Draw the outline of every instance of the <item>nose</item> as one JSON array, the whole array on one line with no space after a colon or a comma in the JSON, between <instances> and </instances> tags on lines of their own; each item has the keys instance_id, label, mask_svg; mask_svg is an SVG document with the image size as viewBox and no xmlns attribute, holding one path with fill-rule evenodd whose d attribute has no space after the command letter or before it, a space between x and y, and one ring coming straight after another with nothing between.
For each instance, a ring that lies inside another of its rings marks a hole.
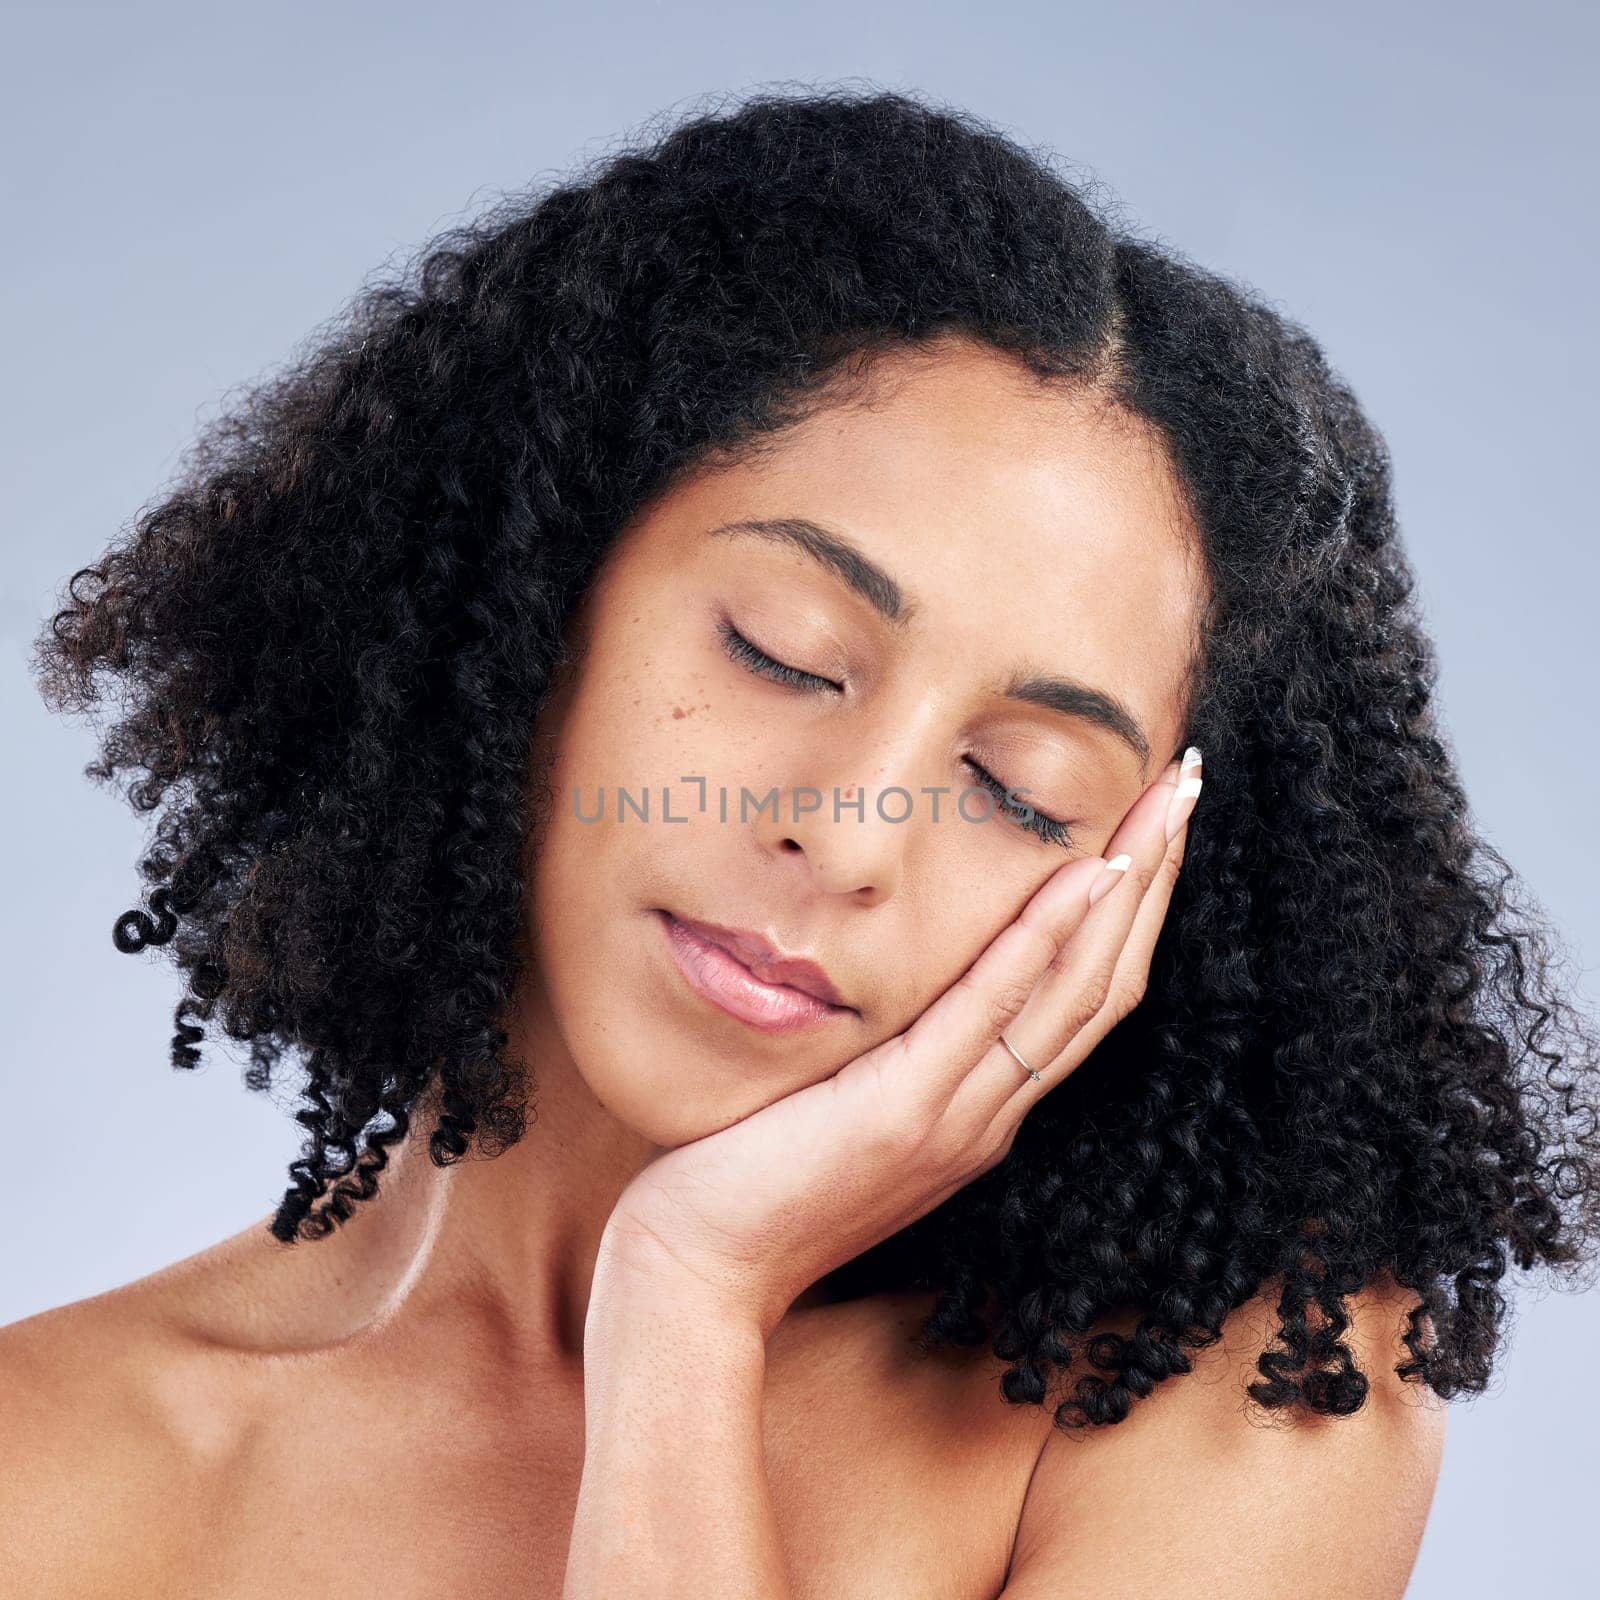
<instances>
[{"instance_id":1,"label":"nose","mask_svg":"<svg viewBox=\"0 0 1600 1600\"><path fill-rule=\"evenodd\" d=\"M849 896L866 905L877 904L896 893L903 873L905 851L918 824L921 799L910 785L894 788L894 778L885 776L883 783L856 781L842 773L817 776L811 781L776 790L777 804L762 811L754 823L763 846L774 854L790 859L794 869L808 874L814 887L829 894Z\"/></svg>"}]
</instances>

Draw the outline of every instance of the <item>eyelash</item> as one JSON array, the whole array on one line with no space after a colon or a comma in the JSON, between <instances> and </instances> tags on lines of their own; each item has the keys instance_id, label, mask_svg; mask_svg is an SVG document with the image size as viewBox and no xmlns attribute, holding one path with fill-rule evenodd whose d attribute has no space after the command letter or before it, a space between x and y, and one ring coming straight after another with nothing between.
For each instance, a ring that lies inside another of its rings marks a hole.
<instances>
[{"instance_id":1,"label":"eyelash","mask_svg":"<svg viewBox=\"0 0 1600 1600\"><path fill-rule=\"evenodd\" d=\"M840 690L841 686L818 675L805 672L776 660L752 644L727 620L718 622L718 632L728 654L751 671L788 686L816 692L822 689ZM1007 788L969 757L965 759L976 775L977 781L995 795L999 809L1010 815L1017 826L1046 842L1068 849L1072 848L1073 837L1067 824L1045 816L1033 808L1024 808L1009 799ZM1025 809L1032 811L1031 819L1024 820L1020 814Z\"/></svg>"}]
</instances>

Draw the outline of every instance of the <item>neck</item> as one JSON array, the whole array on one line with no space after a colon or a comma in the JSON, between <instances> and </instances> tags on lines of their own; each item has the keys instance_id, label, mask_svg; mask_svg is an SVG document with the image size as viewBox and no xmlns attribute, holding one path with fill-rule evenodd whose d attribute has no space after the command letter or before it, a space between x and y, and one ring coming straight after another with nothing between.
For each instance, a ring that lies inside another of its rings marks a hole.
<instances>
[{"instance_id":1,"label":"neck","mask_svg":"<svg viewBox=\"0 0 1600 1600\"><path fill-rule=\"evenodd\" d=\"M208 1336L265 1350L334 1349L356 1340L425 1345L456 1361L466 1352L522 1372L581 1373L583 1334L601 1235L624 1188L662 1149L611 1112L593 1093L555 1024L536 975L511 1012L510 1055L526 1064L527 1116L523 1137L489 1159L475 1151L446 1168L433 1164L427 1145L438 1116L437 1088L414 1108L407 1138L392 1148L376 1194L328 1237L263 1250L265 1227L259 1223L221 1246L224 1289L203 1313ZM795 1310L825 1302L817 1284L798 1297Z\"/></svg>"},{"instance_id":2,"label":"neck","mask_svg":"<svg viewBox=\"0 0 1600 1600\"><path fill-rule=\"evenodd\" d=\"M269 1322L259 1303L237 1336L302 1347L335 1345L356 1337L406 1337L418 1328L459 1338L458 1349L480 1347L487 1338L509 1359L526 1366L580 1366L584 1325L601 1234L621 1192L660 1149L608 1112L589 1088L538 996L517 1007L510 1054L526 1063L527 1123L522 1139L487 1160L475 1150L445 1169L432 1163L427 1144L437 1118L437 1090L416 1105L407 1138L392 1149L375 1197L358 1204L349 1220L328 1237L278 1248L268 1273L274 1310ZM251 1293L240 1280L236 1285L241 1301ZM258 1241L259 1226L238 1239Z\"/></svg>"}]
</instances>

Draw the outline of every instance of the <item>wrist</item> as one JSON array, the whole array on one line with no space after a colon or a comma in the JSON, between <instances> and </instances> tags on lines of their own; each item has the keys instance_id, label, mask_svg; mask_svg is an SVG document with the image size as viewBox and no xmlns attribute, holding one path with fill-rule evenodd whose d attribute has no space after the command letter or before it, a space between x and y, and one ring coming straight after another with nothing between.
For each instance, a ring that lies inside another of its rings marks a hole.
<instances>
[{"instance_id":1,"label":"wrist","mask_svg":"<svg viewBox=\"0 0 1600 1600\"><path fill-rule=\"evenodd\" d=\"M649 1447L638 1426L641 1414L653 1414L681 1440L702 1424L724 1426L728 1416L747 1412L759 1416L767 1376L765 1332L752 1319L692 1293L679 1282L664 1280L592 1297L585 1323L582 1356L587 1435L601 1460L619 1430L628 1436L627 1450Z\"/></svg>"},{"instance_id":2,"label":"wrist","mask_svg":"<svg viewBox=\"0 0 1600 1600\"><path fill-rule=\"evenodd\" d=\"M760 1317L742 1301L709 1287L702 1278L674 1267L604 1259L597 1261L585 1319L583 1357L586 1383L621 1364L647 1358L653 1367L680 1361L721 1366L763 1361L768 1329Z\"/></svg>"},{"instance_id":3,"label":"wrist","mask_svg":"<svg viewBox=\"0 0 1600 1600\"><path fill-rule=\"evenodd\" d=\"M615 1213L603 1233L591 1281L589 1316L595 1320L610 1318L630 1323L688 1323L735 1344L752 1334L764 1340L784 1313L769 1286L744 1279L730 1269L699 1265L666 1243L655 1230Z\"/></svg>"}]
</instances>

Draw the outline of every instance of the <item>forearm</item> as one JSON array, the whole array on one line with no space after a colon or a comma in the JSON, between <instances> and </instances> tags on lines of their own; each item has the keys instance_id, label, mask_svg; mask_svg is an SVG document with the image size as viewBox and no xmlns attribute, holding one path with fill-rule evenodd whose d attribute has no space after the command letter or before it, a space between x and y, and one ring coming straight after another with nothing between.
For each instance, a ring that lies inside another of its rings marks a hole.
<instances>
[{"instance_id":1,"label":"forearm","mask_svg":"<svg viewBox=\"0 0 1600 1600\"><path fill-rule=\"evenodd\" d=\"M625 1295L597 1287L584 1334L585 1454L561 1600L788 1600L791 1595L763 1453L762 1418L766 1360L764 1334L755 1321L708 1308L705 1298L665 1280L631 1287Z\"/></svg>"}]
</instances>

